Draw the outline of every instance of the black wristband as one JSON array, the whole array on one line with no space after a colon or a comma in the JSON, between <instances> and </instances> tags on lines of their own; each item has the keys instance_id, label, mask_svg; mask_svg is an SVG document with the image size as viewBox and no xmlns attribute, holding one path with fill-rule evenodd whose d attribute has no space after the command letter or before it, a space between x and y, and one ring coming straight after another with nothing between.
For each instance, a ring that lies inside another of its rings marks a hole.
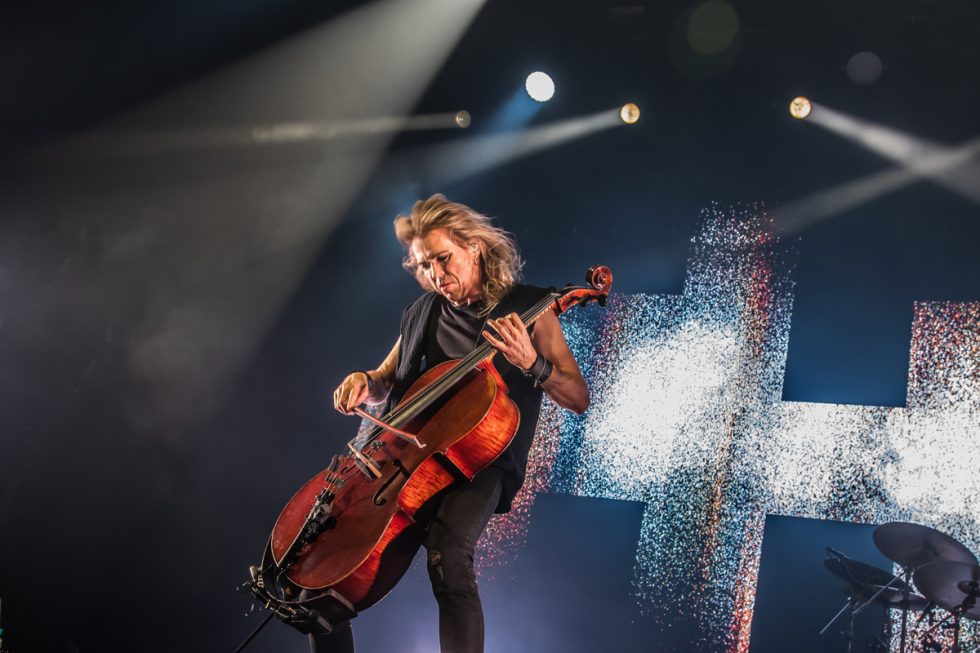
<instances>
[{"instance_id":1,"label":"black wristband","mask_svg":"<svg viewBox=\"0 0 980 653\"><path fill-rule=\"evenodd\" d=\"M536 377L534 385L536 387L541 387L544 382L548 380L551 375L553 371L553 364L546 359L544 359L545 365L543 370L540 375Z\"/></svg>"},{"instance_id":2,"label":"black wristband","mask_svg":"<svg viewBox=\"0 0 980 653\"><path fill-rule=\"evenodd\" d=\"M536 359L530 368L524 372L525 376L532 378L534 387L540 387L550 376L553 371L553 364L539 353Z\"/></svg>"}]
</instances>

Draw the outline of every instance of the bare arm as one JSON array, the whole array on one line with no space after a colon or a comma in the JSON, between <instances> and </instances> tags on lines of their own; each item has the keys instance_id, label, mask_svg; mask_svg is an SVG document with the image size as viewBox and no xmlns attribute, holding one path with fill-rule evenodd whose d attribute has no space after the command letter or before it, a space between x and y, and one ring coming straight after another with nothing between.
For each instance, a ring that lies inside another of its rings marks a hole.
<instances>
[{"instance_id":1,"label":"bare arm","mask_svg":"<svg viewBox=\"0 0 980 653\"><path fill-rule=\"evenodd\" d=\"M578 365L566 342L557 317L554 313L548 312L540 317L534 327L533 334L529 334L518 316L514 313L488 323L499 333L496 338L484 330L484 337L506 357L509 362L523 370L530 369L539 354L553 364L553 371L541 387L548 396L562 407L580 414L586 410L590 403L589 390Z\"/></svg>"},{"instance_id":2,"label":"bare arm","mask_svg":"<svg viewBox=\"0 0 980 653\"><path fill-rule=\"evenodd\" d=\"M579 414L583 414L590 404L590 393L577 362L569 348L565 339L557 316L551 311L539 318L531 335L531 339L536 351L553 364L554 368L550 376L541 386L545 393L559 405Z\"/></svg>"},{"instance_id":3,"label":"bare arm","mask_svg":"<svg viewBox=\"0 0 980 653\"><path fill-rule=\"evenodd\" d=\"M362 403L375 404L383 402L387 397L393 383L400 349L400 337L381 364L373 370L351 372L334 391L333 398L335 409L345 414L350 414L354 408Z\"/></svg>"}]
</instances>

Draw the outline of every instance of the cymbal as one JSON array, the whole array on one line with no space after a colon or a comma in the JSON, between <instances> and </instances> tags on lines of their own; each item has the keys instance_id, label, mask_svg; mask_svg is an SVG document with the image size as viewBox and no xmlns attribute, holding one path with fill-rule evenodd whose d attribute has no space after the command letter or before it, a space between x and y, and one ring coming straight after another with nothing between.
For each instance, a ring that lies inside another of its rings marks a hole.
<instances>
[{"instance_id":1,"label":"cymbal","mask_svg":"<svg viewBox=\"0 0 980 653\"><path fill-rule=\"evenodd\" d=\"M826 568L837 577L872 593L882 586L888 585L894 578L893 574L869 564L845 558L828 558L823 561ZM890 584L900 591L907 588L906 583L899 578Z\"/></svg>"},{"instance_id":2,"label":"cymbal","mask_svg":"<svg viewBox=\"0 0 980 653\"><path fill-rule=\"evenodd\" d=\"M922 567L915 572L914 579L916 586L927 597L942 607L951 611L965 604L968 609L963 616L980 621L980 566L962 562L939 561Z\"/></svg>"},{"instance_id":3,"label":"cymbal","mask_svg":"<svg viewBox=\"0 0 980 653\"><path fill-rule=\"evenodd\" d=\"M907 569L917 569L927 564L939 561L950 561L977 565L977 559L968 549L951 537L937 530L921 525L904 522L891 522L879 526L872 534L876 546L885 556Z\"/></svg>"},{"instance_id":4,"label":"cymbal","mask_svg":"<svg viewBox=\"0 0 980 653\"><path fill-rule=\"evenodd\" d=\"M931 601L923 596L910 592L907 599L902 591L889 588L884 591L876 598L876 602L886 605L891 608L896 609L905 609L915 612L924 611ZM872 589L875 593L882 587L873 585Z\"/></svg>"},{"instance_id":5,"label":"cymbal","mask_svg":"<svg viewBox=\"0 0 980 653\"><path fill-rule=\"evenodd\" d=\"M875 603L894 609L906 609L913 612L920 612L926 609L931 602L924 597L910 592L908 599L906 600L902 591L889 588L884 591L875 598ZM851 596L860 602L867 602L882 586L873 586L871 590L853 584L840 589L843 594Z\"/></svg>"}]
</instances>

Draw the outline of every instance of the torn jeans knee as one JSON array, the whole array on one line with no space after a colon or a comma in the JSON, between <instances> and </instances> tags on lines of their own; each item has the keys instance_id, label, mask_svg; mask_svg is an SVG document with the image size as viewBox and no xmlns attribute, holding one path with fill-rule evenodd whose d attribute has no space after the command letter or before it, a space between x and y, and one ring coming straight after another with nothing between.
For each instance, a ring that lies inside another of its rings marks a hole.
<instances>
[{"instance_id":1,"label":"torn jeans knee","mask_svg":"<svg viewBox=\"0 0 980 653\"><path fill-rule=\"evenodd\" d=\"M440 580L445 580L444 573L441 563L442 561L442 555L440 551L434 550L428 551L428 566L430 574L437 574Z\"/></svg>"}]
</instances>

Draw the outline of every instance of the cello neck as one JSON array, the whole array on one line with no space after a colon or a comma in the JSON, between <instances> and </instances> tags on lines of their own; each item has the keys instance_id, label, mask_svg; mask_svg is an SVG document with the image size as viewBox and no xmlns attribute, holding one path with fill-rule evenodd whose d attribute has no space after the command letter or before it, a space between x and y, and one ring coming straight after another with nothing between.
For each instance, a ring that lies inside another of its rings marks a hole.
<instances>
[{"instance_id":1,"label":"cello neck","mask_svg":"<svg viewBox=\"0 0 980 653\"><path fill-rule=\"evenodd\" d=\"M469 354L461 359L453 369L424 389L403 405L381 420L399 428L434 402L482 362L491 360L498 351L484 340ZM552 291L520 316L525 327L529 327L544 314L550 310L559 311L560 306L555 302L562 294ZM372 431L372 439L377 435ZM378 434L383 431L379 427Z\"/></svg>"},{"instance_id":2,"label":"cello neck","mask_svg":"<svg viewBox=\"0 0 980 653\"><path fill-rule=\"evenodd\" d=\"M446 393L461 379L481 363L492 359L498 351L484 340L451 370L424 388L410 399L381 418L383 422L397 428L401 427ZM575 305L584 305L594 301L604 305L612 282L612 275L608 268L600 265L587 270L587 280L591 286L567 286L559 291L552 289L540 300L520 315L524 327L529 327L548 311L553 311L559 315ZM369 444L385 431L380 427L375 427L366 440Z\"/></svg>"}]
</instances>

